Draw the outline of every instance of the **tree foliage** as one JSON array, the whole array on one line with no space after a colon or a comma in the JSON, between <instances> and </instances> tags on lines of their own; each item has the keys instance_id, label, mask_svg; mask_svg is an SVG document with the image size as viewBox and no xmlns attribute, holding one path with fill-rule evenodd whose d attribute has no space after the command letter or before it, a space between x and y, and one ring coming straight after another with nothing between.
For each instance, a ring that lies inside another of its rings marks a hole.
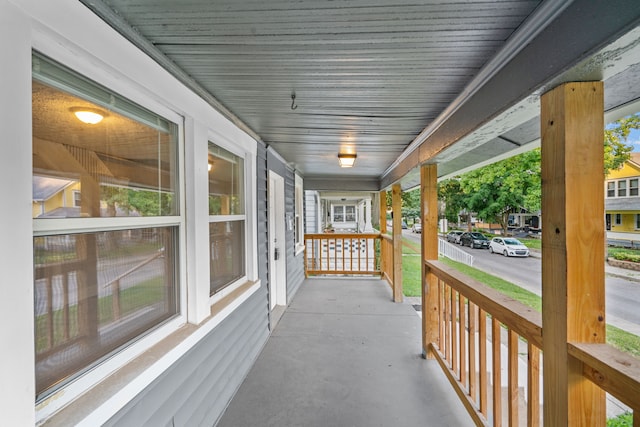
<instances>
[{"instance_id":1,"label":"tree foliage","mask_svg":"<svg viewBox=\"0 0 640 427\"><path fill-rule=\"evenodd\" d=\"M619 120L606 127L604 133L604 148L605 158L604 156L605 177L612 170L620 169L629 158L633 147L627 144L627 140L632 130L636 129L640 129L640 114L635 114Z\"/></svg>"},{"instance_id":2,"label":"tree foliage","mask_svg":"<svg viewBox=\"0 0 640 427\"><path fill-rule=\"evenodd\" d=\"M499 223L505 232L509 214L517 212L521 209L531 212L540 211L541 195L541 182L540 177L541 149L535 149L462 175L458 177L440 182L438 188L439 200L446 202L445 215L450 221L456 221L459 212L474 212L477 217L486 221ZM627 140L632 130L640 128L640 114L635 114L614 122L604 130L604 169L605 177L611 170L620 169L629 158L633 147L627 144Z\"/></svg>"},{"instance_id":3,"label":"tree foliage","mask_svg":"<svg viewBox=\"0 0 640 427\"><path fill-rule=\"evenodd\" d=\"M518 212L522 209L529 211L540 210L540 148L531 151L512 157L465 174L460 179L460 187L465 200L466 209L476 213L477 217L485 221L498 223L506 233L509 214Z\"/></svg>"}]
</instances>

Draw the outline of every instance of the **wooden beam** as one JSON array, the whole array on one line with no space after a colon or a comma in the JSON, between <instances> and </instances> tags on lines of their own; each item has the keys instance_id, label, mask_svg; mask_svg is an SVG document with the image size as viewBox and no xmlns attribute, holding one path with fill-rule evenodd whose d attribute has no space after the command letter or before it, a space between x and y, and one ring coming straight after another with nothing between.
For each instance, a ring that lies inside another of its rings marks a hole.
<instances>
[{"instance_id":1,"label":"wooden beam","mask_svg":"<svg viewBox=\"0 0 640 427\"><path fill-rule=\"evenodd\" d=\"M544 376L544 425L554 426L605 425L605 392L584 377L582 362L568 356L567 343L605 343L604 253L603 140L603 82L564 83L541 97L542 167L542 276Z\"/></svg>"},{"instance_id":2,"label":"wooden beam","mask_svg":"<svg viewBox=\"0 0 640 427\"><path fill-rule=\"evenodd\" d=\"M387 234L387 225L386 221L387 209L386 190L379 191L379 224L381 236ZM382 238L380 241L380 268L382 276L384 277L387 271L388 267L385 262L386 258L384 251L386 250L386 246Z\"/></svg>"},{"instance_id":3,"label":"wooden beam","mask_svg":"<svg viewBox=\"0 0 640 427\"><path fill-rule=\"evenodd\" d=\"M439 321L438 317L439 309L437 288L438 284L438 277L426 270L424 260L438 260L438 226L437 203L437 165L428 164L421 167L421 210L422 232L421 238L422 252L422 276L423 280L422 299L422 334L423 356L432 360L435 355L430 350L429 343L439 342Z\"/></svg>"},{"instance_id":4,"label":"wooden beam","mask_svg":"<svg viewBox=\"0 0 640 427\"><path fill-rule=\"evenodd\" d=\"M399 183L397 183L392 186L392 200L393 222L393 247L394 251L393 262L393 298L394 302L403 302L402 272L402 248L403 244L402 239L402 229L401 225L402 221L401 206L401 187Z\"/></svg>"}]
</instances>

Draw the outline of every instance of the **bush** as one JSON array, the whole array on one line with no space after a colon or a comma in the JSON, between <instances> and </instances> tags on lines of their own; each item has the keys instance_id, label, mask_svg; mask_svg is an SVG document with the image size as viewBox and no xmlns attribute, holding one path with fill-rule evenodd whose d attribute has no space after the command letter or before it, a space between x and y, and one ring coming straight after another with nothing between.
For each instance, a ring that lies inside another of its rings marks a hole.
<instances>
[{"instance_id":1,"label":"bush","mask_svg":"<svg viewBox=\"0 0 640 427\"><path fill-rule=\"evenodd\" d=\"M607 420L607 427L633 427L633 416L631 412L627 412L615 417Z\"/></svg>"},{"instance_id":2,"label":"bush","mask_svg":"<svg viewBox=\"0 0 640 427\"><path fill-rule=\"evenodd\" d=\"M622 251L621 252L617 252L613 254L612 254L614 259L622 261L639 262L640 262L640 254Z\"/></svg>"}]
</instances>

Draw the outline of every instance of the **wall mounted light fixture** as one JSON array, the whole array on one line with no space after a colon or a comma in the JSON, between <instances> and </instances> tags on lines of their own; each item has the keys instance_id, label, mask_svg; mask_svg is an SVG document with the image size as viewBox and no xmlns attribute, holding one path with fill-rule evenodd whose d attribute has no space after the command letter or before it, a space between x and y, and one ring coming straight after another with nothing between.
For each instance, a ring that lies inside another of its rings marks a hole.
<instances>
[{"instance_id":1,"label":"wall mounted light fixture","mask_svg":"<svg viewBox=\"0 0 640 427\"><path fill-rule=\"evenodd\" d=\"M96 124L102 121L105 115L103 111L97 109L81 107L74 107L70 109L81 122L88 124Z\"/></svg>"},{"instance_id":2,"label":"wall mounted light fixture","mask_svg":"<svg viewBox=\"0 0 640 427\"><path fill-rule=\"evenodd\" d=\"M339 163L340 167L346 168L353 167L356 159L357 158L357 154L353 153L339 153L338 156Z\"/></svg>"}]
</instances>

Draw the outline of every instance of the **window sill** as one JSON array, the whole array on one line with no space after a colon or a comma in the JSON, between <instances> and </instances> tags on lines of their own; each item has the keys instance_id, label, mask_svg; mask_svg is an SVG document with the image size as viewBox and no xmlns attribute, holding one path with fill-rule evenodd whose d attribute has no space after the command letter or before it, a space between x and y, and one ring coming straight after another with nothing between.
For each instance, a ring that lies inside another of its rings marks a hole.
<instances>
[{"instance_id":1,"label":"window sill","mask_svg":"<svg viewBox=\"0 0 640 427\"><path fill-rule=\"evenodd\" d=\"M185 324L153 346L107 377L61 410L45 420L41 420L38 425L50 427L74 425L83 426L103 425L120 410L130 402L221 323L229 315L260 288L260 281L247 282L219 301L211 307L211 316L203 321L200 325ZM63 388L60 392L65 393Z\"/></svg>"}]
</instances>

